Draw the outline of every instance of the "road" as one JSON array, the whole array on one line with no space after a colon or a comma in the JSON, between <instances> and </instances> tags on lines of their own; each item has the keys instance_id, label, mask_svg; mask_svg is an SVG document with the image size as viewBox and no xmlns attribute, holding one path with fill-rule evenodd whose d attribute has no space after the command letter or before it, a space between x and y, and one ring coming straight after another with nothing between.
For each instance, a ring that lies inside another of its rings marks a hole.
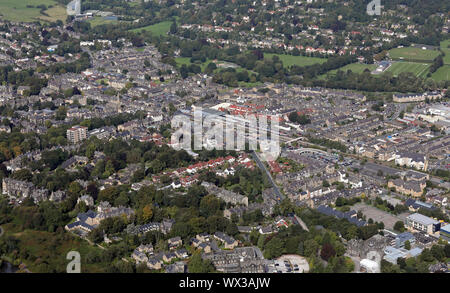
<instances>
[{"instance_id":1,"label":"road","mask_svg":"<svg viewBox=\"0 0 450 293\"><path fill-rule=\"evenodd\" d=\"M301 218L296 215L294 216L297 221L304 230L309 232L309 230L305 223L303 222Z\"/></svg>"},{"instance_id":2,"label":"road","mask_svg":"<svg viewBox=\"0 0 450 293\"><path fill-rule=\"evenodd\" d=\"M255 151L252 151L252 156L256 162L261 171L265 172L269 180L273 187L275 193L279 202L284 199L284 196L280 191L278 187L274 181L270 173Z\"/></svg>"}]
</instances>

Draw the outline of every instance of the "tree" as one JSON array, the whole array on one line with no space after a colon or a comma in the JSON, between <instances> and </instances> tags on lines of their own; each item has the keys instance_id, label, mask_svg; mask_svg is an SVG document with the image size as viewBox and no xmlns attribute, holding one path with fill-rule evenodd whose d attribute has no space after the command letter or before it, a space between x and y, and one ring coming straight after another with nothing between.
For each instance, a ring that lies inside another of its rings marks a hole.
<instances>
[{"instance_id":1,"label":"tree","mask_svg":"<svg viewBox=\"0 0 450 293\"><path fill-rule=\"evenodd\" d=\"M404 232L405 230L404 224L403 221L397 221L394 226L394 228L393 226L394 230L401 232Z\"/></svg>"},{"instance_id":2,"label":"tree","mask_svg":"<svg viewBox=\"0 0 450 293\"><path fill-rule=\"evenodd\" d=\"M103 232L98 228L96 228L89 233L88 238L95 243L101 243L103 240Z\"/></svg>"},{"instance_id":3,"label":"tree","mask_svg":"<svg viewBox=\"0 0 450 293\"><path fill-rule=\"evenodd\" d=\"M266 243L264 251L264 257L267 259L272 259L278 257L283 253L284 243L282 240L277 237L275 237Z\"/></svg>"},{"instance_id":4,"label":"tree","mask_svg":"<svg viewBox=\"0 0 450 293\"><path fill-rule=\"evenodd\" d=\"M214 267L211 262L207 260L203 260L200 252L194 252L188 263L188 272L191 273L205 273L214 272Z\"/></svg>"},{"instance_id":5,"label":"tree","mask_svg":"<svg viewBox=\"0 0 450 293\"><path fill-rule=\"evenodd\" d=\"M144 223L148 223L151 219L153 215L153 213L152 209L150 205L147 205L143 208L142 213L142 219Z\"/></svg>"},{"instance_id":6,"label":"tree","mask_svg":"<svg viewBox=\"0 0 450 293\"><path fill-rule=\"evenodd\" d=\"M406 242L405 240L404 247L405 249L410 250L411 249L411 245L409 240L407 240Z\"/></svg>"},{"instance_id":7,"label":"tree","mask_svg":"<svg viewBox=\"0 0 450 293\"><path fill-rule=\"evenodd\" d=\"M316 256L317 252L319 248L319 244L313 239L309 239L304 242L304 252L305 256L311 257L312 256Z\"/></svg>"},{"instance_id":8,"label":"tree","mask_svg":"<svg viewBox=\"0 0 450 293\"><path fill-rule=\"evenodd\" d=\"M321 258L326 261L327 261L332 257L336 255L336 253L334 247L329 243L325 243L322 248L320 254Z\"/></svg>"},{"instance_id":9,"label":"tree","mask_svg":"<svg viewBox=\"0 0 450 293\"><path fill-rule=\"evenodd\" d=\"M88 184L86 188L86 192L95 200L96 200L99 192L99 189L97 187L95 182L92 182Z\"/></svg>"},{"instance_id":10,"label":"tree","mask_svg":"<svg viewBox=\"0 0 450 293\"><path fill-rule=\"evenodd\" d=\"M176 34L178 30L177 25L175 20L174 19L170 27L170 34Z\"/></svg>"}]
</instances>

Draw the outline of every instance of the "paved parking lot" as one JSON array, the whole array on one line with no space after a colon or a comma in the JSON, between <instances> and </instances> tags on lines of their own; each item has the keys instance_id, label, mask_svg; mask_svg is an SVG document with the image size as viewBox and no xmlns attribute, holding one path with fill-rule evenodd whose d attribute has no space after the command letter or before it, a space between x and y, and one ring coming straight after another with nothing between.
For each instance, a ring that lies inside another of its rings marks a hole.
<instances>
[{"instance_id":1,"label":"paved parking lot","mask_svg":"<svg viewBox=\"0 0 450 293\"><path fill-rule=\"evenodd\" d=\"M274 262L279 265L277 267L284 272L301 273L305 272L309 272L309 265L307 261L304 257L297 255L284 255L280 257Z\"/></svg>"},{"instance_id":2,"label":"paved parking lot","mask_svg":"<svg viewBox=\"0 0 450 293\"><path fill-rule=\"evenodd\" d=\"M356 212L360 211L366 216L366 220L370 220L368 219L371 218L376 222L383 222L385 227L385 229L392 230L394 226L397 221L403 221L406 217L406 215L396 216L394 215L378 209L372 206L368 205L364 203L357 203L352 207Z\"/></svg>"}]
</instances>

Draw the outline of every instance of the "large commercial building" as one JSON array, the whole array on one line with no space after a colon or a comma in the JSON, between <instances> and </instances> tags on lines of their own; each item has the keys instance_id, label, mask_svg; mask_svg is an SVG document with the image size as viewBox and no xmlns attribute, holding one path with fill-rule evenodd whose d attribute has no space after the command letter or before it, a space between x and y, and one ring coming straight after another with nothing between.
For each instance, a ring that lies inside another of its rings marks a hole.
<instances>
[{"instance_id":1,"label":"large commercial building","mask_svg":"<svg viewBox=\"0 0 450 293\"><path fill-rule=\"evenodd\" d=\"M431 218L418 213L413 213L415 214L409 215L406 219L406 225L408 229L412 230L416 230L424 232L428 234L433 234L438 231L440 230L440 222Z\"/></svg>"},{"instance_id":2,"label":"large commercial building","mask_svg":"<svg viewBox=\"0 0 450 293\"><path fill-rule=\"evenodd\" d=\"M87 129L89 128L82 126L73 126L73 127L67 130L67 138L69 142L73 143L77 143L87 138Z\"/></svg>"}]
</instances>

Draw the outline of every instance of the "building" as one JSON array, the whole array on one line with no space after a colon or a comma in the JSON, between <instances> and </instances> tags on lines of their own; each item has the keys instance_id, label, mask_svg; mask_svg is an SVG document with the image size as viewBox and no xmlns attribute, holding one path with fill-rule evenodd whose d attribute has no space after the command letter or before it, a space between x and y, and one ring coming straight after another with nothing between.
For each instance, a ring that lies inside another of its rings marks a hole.
<instances>
[{"instance_id":1,"label":"building","mask_svg":"<svg viewBox=\"0 0 450 293\"><path fill-rule=\"evenodd\" d=\"M81 14L81 0L74 0L67 4L66 10L67 14L68 15L77 15Z\"/></svg>"},{"instance_id":2,"label":"building","mask_svg":"<svg viewBox=\"0 0 450 293\"><path fill-rule=\"evenodd\" d=\"M388 187L391 188L395 188L395 191L408 195L410 195L414 197L418 197L422 196L424 188L426 187L426 182L419 182L411 180L409 181L404 181L401 179L397 179L393 180L388 181Z\"/></svg>"},{"instance_id":3,"label":"building","mask_svg":"<svg viewBox=\"0 0 450 293\"><path fill-rule=\"evenodd\" d=\"M405 233L398 234L395 239L395 246L396 248L400 248L404 247L406 241L410 241L409 242L411 245L415 243L415 238L413 234L409 232L403 232Z\"/></svg>"},{"instance_id":4,"label":"building","mask_svg":"<svg viewBox=\"0 0 450 293\"><path fill-rule=\"evenodd\" d=\"M87 138L87 129L89 128L82 126L73 126L73 127L67 130L67 138L70 143L77 143Z\"/></svg>"},{"instance_id":5,"label":"building","mask_svg":"<svg viewBox=\"0 0 450 293\"><path fill-rule=\"evenodd\" d=\"M175 249L177 247L182 245L182 241L181 237L177 236L178 237L175 237L168 239L168 244L170 249Z\"/></svg>"},{"instance_id":6,"label":"building","mask_svg":"<svg viewBox=\"0 0 450 293\"><path fill-rule=\"evenodd\" d=\"M369 259L362 259L360 262L360 269L362 272L373 273L378 273L380 272L380 268L377 262L374 261Z\"/></svg>"},{"instance_id":7,"label":"building","mask_svg":"<svg viewBox=\"0 0 450 293\"><path fill-rule=\"evenodd\" d=\"M411 153L399 153L395 155L395 163L402 166L406 166L416 168L416 169L426 171L428 168L428 162L427 158L423 154Z\"/></svg>"},{"instance_id":8,"label":"building","mask_svg":"<svg viewBox=\"0 0 450 293\"><path fill-rule=\"evenodd\" d=\"M424 232L428 234L433 234L438 231L440 230L440 222L431 218L418 213L413 213L415 214L409 215L406 219L406 227L410 230L416 230Z\"/></svg>"},{"instance_id":9,"label":"building","mask_svg":"<svg viewBox=\"0 0 450 293\"><path fill-rule=\"evenodd\" d=\"M450 224L445 226L440 229L440 237L448 242L450 242Z\"/></svg>"},{"instance_id":10,"label":"building","mask_svg":"<svg viewBox=\"0 0 450 293\"><path fill-rule=\"evenodd\" d=\"M214 238L220 241L224 244L224 248L227 249L234 249L237 245L238 247L238 242L232 237L222 232L217 232L214 234Z\"/></svg>"},{"instance_id":11,"label":"building","mask_svg":"<svg viewBox=\"0 0 450 293\"><path fill-rule=\"evenodd\" d=\"M420 255L423 250L422 249L417 247L410 250L407 250L403 248L396 248L391 246L387 246L384 251L385 255L384 255L383 259L393 264L397 264L397 259L400 258L404 258L415 257L419 255Z\"/></svg>"},{"instance_id":12,"label":"building","mask_svg":"<svg viewBox=\"0 0 450 293\"><path fill-rule=\"evenodd\" d=\"M442 94L439 92L426 92L428 93L418 94L399 94L393 95L393 101L398 103L413 102L425 101L427 99L432 100L437 99L442 97Z\"/></svg>"}]
</instances>

